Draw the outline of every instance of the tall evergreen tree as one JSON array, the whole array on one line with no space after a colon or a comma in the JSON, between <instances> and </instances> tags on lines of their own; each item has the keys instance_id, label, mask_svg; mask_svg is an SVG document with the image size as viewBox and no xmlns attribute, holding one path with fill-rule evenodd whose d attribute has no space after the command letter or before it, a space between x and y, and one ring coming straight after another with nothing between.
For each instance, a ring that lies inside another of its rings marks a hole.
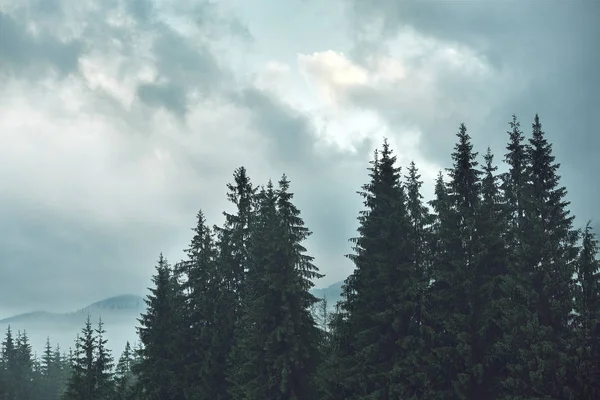
<instances>
[{"instance_id":1,"label":"tall evergreen tree","mask_svg":"<svg viewBox=\"0 0 600 400\"><path fill-rule=\"evenodd\" d=\"M225 248L221 250L222 259L220 260L221 266L225 273L230 290L237 294L238 301L241 301L242 284L247 270L248 258L248 246L250 234L250 227L254 211L255 197L257 189L252 183L246 170L243 166L238 168L234 172L234 183L227 184L227 199L234 205L236 209L234 214L224 212L225 220L225 225L222 227L214 227L219 234L220 245Z\"/></svg>"},{"instance_id":2,"label":"tall evergreen tree","mask_svg":"<svg viewBox=\"0 0 600 400\"><path fill-rule=\"evenodd\" d=\"M408 349L407 345L419 331L417 320L422 279L415 267L415 244L411 239L411 224L406 205L406 192L400 180L400 169L395 166L396 160L386 139L380 157L377 152L370 168L370 182L363 187L362 195L366 209L359 216L359 237L351 240L354 244L354 254L349 256L356 265L355 272L345 281L343 308L346 315L337 321L342 323L338 328L343 334L350 347L344 346L348 355L339 360L346 364L346 377L342 383L348 399L386 399L412 395L415 390L412 379L412 372L403 362L414 349Z\"/></svg>"},{"instance_id":3,"label":"tall evergreen tree","mask_svg":"<svg viewBox=\"0 0 600 400\"><path fill-rule=\"evenodd\" d=\"M56 360L55 350L51 345L50 338L48 337L43 351L41 362L41 372L39 389L39 398L43 400L54 400L58 399L62 383L60 370L61 368L60 359Z\"/></svg>"},{"instance_id":4,"label":"tall evergreen tree","mask_svg":"<svg viewBox=\"0 0 600 400\"><path fill-rule=\"evenodd\" d=\"M589 221L583 233L582 246L577 263L577 269L578 285L576 293L576 310L577 316L575 322L577 361L576 367L577 375L577 381L575 385L576 399L589 400L600 398L600 261L598 261L598 243Z\"/></svg>"},{"instance_id":5,"label":"tall evergreen tree","mask_svg":"<svg viewBox=\"0 0 600 400\"><path fill-rule=\"evenodd\" d=\"M505 366L507 359L503 346L503 326L502 321L509 303L507 302L506 285L508 273L508 260L506 236L508 217L507 207L501 192L499 182L501 176L497 176L492 151L488 148L484 156L483 175L481 183L480 203L477 212L477 220L475 228L477 233L476 265L478 269L475 289L477 294L475 301L481 304L481 313L476 324L476 330L479 344L481 372L481 384L480 395L487 399L499 398Z\"/></svg>"},{"instance_id":6,"label":"tall evergreen tree","mask_svg":"<svg viewBox=\"0 0 600 400\"><path fill-rule=\"evenodd\" d=\"M31 345L30 345L28 336L26 331L18 333L16 345L16 360L17 368L15 376L15 385L16 383L15 397L19 399L28 400L32 399L33 395L32 385L33 377L34 358L33 358Z\"/></svg>"},{"instance_id":7,"label":"tall evergreen tree","mask_svg":"<svg viewBox=\"0 0 600 400\"><path fill-rule=\"evenodd\" d=\"M72 372L68 381L66 390L63 396L64 400L96 400L96 384L95 361L96 339L89 314L80 335L77 336L72 362Z\"/></svg>"},{"instance_id":8,"label":"tall evergreen tree","mask_svg":"<svg viewBox=\"0 0 600 400\"><path fill-rule=\"evenodd\" d=\"M99 318L98 325L95 331L96 336L95 339L94 370L95 376L95 394L98 399L106 399L112 397L113 393L113 377L112 373L113 363L113 358L110 349L106 347L107 340L104 336L106 332L103 327L103 323L101 318Z\"/></svg>"},{"instance_id":9,"label":"tall evergreen tree","mask_svg":"<svg viewBox=\"0 0 600 400\"><path fill-rule=\"evenodd\" d=\"M533 130L527 150L529 165L529 181L526 214L527 223L525 243L527 247L525 262L531 269L532 273L533 296L531 305L539 325L537 342L533 348L533 356L539 360L529 375L534 377L530 385L540 395L563 397L570 396L566 389L568 367L569 337L574 290L573 281L575 266L577 233L572 227L573 218L568 210L569 202L565 200L567 190L560 185L559 166L552 152L552 146L547 140L537 114L532 125Z\"/></svg>"},{"instance_id":10,"label":"tall evergreen tree","mask_svg":"<svg viewBox=\"0 0 600 400\"><path fill-rule=\"evenodd\" d=\"M309 234L299 216L299 211L291 202L292 195L288 191L289 183L284 175L276 192L271 182L260 193L257 214L251 225L248 271L245 285L241 327L236 336L236 344L233 350L233 367L229 378L233 382L232 395L234 399L312 399L316 395L312 391L311 375L316 369L316 352L318 348L318 329L310 312L310 306L317 301L309 292L311 278L320 276L312 263L312 258L305 255L302 242Z\"/></svg>"},{"instance_id":11,"label":"tall evergreen tree","mask_svg":"<svg viewBox=\"0 0 600 400\"><path fill-rule=\"evenodd\" d=\"M217 265L217 251L211 229L207 225L204 215L201 210L197 216L197 225L193 230L195 234L187 251L188 258L180 264L180 268L186 272L187 277L184 287L187 294L186 312L184 316L185 324L188 336L186 341L188 359L181 362L186 362L186 385L188 399L208 399L215 400L227 397L225 375L227 358L229 350L228 343L222 341L228 337L223 337L222 332L229 327L220 325L221 319L220 312L226 312L231 310L218 310L218 303L222 300L223 282L218 272Z\"/></svg>"},{"instance_id":12,"label":"tall evergreen tree","mask_svg":"<svg viewBox=\"0 0 600 400\"><path fill-rule=\"evenodd\" d=\"M2 357L4 369L4 379L6 384L1 388L5 399L10 400L14 399L16 395L16 386L18 370L18 361L17 348L10 325L7 328L5 338L2 344Z\"/></svg>"},{"instance_id":13,"label":"tall evergreen tree","mask_svg":"<svg viewBox=\"0 0 600 400\"><path fill-rule=\"evenodd\" d=\"M177 331L172 328L180 326L179 320L181 311L177 304L178 287L172 269L167 260L161 253L159 257L156 273L152 279L155 286L149 289L150 293L147 297L146 302L148 307L146 312L138 320L140 324L138 331L143 347L141 351L142 359L135 367L144 398L150 400L176 400L183 399L183 388L178 386L181 369L181 355L177 346Z\"/></svg>"},{"instance_id":14,"label":"tall evergreen tree","mask_svg":"<svg viewBox=\"0 0 600 400\"><path fill-rule=\"evenodd\" d=\"M313 234L304 224L300 210L292 203L294 195L290 191L290 182L285 174L278 182L277 197L277 211L281 232L282 248L278 249L281 253L272 255L282 270L274 269L274 285L280 285L277 296L281 298L280 306L282 310L280 325L271 336L272 345L280 353L274 370L283 370L285 375L280 385L284 398L306 399L315 397L314 374L318 364L318 352L321 335L311 310L318 300L310 291L314 286L314 280L324 277L313 263L314 258L306 254L307 249L302 244Z\"/></svg>"},{"instance_id":15,"label":"tall evergreen tree","mask_svg":"<svg viewBox=\"0 0 600 400\"><path fill-rule=\"evenodd\" d=\"M461 124L457 136L458 140L452 155L453 167L448 170L450 179L447 189L438 188L438 194L448 198L436 204L440 206L439 225L439 248L433 272L432 305L435 309L435 317L441 325L436 330L435 340L432 351L435 356L432 361L439 370L440 376L444 378L431 388L433 396L455 396L460 399L483 398L482 372L483 354L478 328L482 315L484 306L478 290L481 283L482 271L477 264L477 213L480 201L480 179L481 171L478 170L477 153L473 151L471 140L465 125ZM443 185L443 181L437 183Z\"/></svg>"},{"instance_id":16,"label":"tall evergreen tree","mask_svg":"<svg viewBox=\"0 0 600 400\"><path fill-rule=\"evenodd\" d=\"M413 253L411 257L413 262L411 274L413 281L413 289L414 315L410 321L411 331L398 343L404 350L404 356L396 362L395 371L400 381L399 389L395 394L404 398L422 398L427 381L426 371L423 362L424 354L427 350L423 329L424 316L427 312L426 295L430 283L431 255L430 247L432 238L432 232L433 216L424 202L421 190L423 183L417 168L413 160L409 166L405 180L407 213L410 225L408 235Z\"/></svg>"},{"instance_id":17,"label":"tall evergreen tree","mask_svg":"<svg viewBox=\"0 0 600 400\"><path fill-rule=\"evenodd\" d=\"M277 235L276 196L270 180L267 189L262 188L258 195L259 201L258 209L255 217L252 221L250 240L262 244L257 246L249 245L248 270L245 282L243 303L239 322L237 326L234 346L231 353L231 365L228 375L228 379L231 384L230 390L233 400L243 400L274 398L276 389L269 385L269 375L263 342L269 331L269 314L264 308L274 305L268 303L269 283L266 278L267 272L268 255L275 244L271 235Z\"/></svg>"},{"instance_id":18,"label":"tall evergreen tree","mask_svg":"<svg viewBox=\"0 0 600 400\"><path fill-rule=\"evenodd\" d=\"M215 347L220 349L219 354L226 354L227 372L237 367L232 364L232 346L235 341L235 337L240 335L236 331L241 330L242 300L244 293L244 282L248 271L250 230L256 207L256 195L258 188L253 185L246 170L243 166L236 169L233 174L234 182L227 185L227 200L235 206L235 213L224 212L225 222L223 227L214 226L214 230L217 234L218 262L219 275L222 282L222 290L216 305L218 312L221 334ZM216 396L220 399L229 399L232 391L230 378L225 378L222 386L218 386L219 392ZM218 379L222 379L222 375Z\"/></svg>"},{"instance_id":19,"label":"tall evergreen tree","mask_svg":"<svg viewBox=\"0 0 600 400\"><path fill-rule=\"evenodd\" d=\"M114 384L115 388L114 393L114 400L127 400L131 393L133 385L132 367L134 362L134 353L128 340L124 349L117 363L114 376Z\"/></svg>"},{"instance_id":20,"label":"tall evergreen tree","mask_svg":"<svg viewBox=\"0 0 600 400\"><path fill-rule=\"evenodd\" d=\"M504 159L509 168L508 172L501 176L502 181L501 188L504 194L507 212L509 213L510 217L508 221L509 225L508 236L509 244L513 247L521 242L519 235L524 224L523 218L525 217L524 210L527 193L526 188L529 181L528 171L527 148L524 135L520 128L520 123L514 114L509 125L511 130L507 132L509 136L509 141L506 147L507 152Z\"/></svg>"}]
</instances>

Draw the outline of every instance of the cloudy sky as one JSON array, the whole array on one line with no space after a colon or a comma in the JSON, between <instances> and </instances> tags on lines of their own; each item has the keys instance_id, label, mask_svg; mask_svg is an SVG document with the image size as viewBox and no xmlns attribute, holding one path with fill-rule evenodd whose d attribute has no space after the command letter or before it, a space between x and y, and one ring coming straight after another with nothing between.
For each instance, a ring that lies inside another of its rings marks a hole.
<instances>
[{"instance_id":1,"label":"cloudy sky","mask_svg":"<svg viewBox=\"0 0 600 400\"><path fill-rule=\"evenodd\" d=\"M221 211L231 209L225 201L225 186L237 166L245 165L256 184L287 173L307 224L315 232L308 247L326 276L319 287L345 278L353 266L342 256L350 250L346 240L354 234L361 199L354 193L365 182L367 161L384 136L389 138L403 165L415 159L429 187L439 168L447 167L458 124L465 121L479 151L490 146L501 159L510 117L515 112L527 133L536 111L553 143L579 224L590 218L600 219L597 201L600 191L597 175L600 138L596 121L600 111L599 2L594 0L464 1L369 0L230 0L214 1L154 0L0 0L0 317L33 310L67 311L109 296L127 293L144 293L160 250L175 262L189 241L196 211L202 207L211 223L222 223Z\"/></svg>"}]
</instances>

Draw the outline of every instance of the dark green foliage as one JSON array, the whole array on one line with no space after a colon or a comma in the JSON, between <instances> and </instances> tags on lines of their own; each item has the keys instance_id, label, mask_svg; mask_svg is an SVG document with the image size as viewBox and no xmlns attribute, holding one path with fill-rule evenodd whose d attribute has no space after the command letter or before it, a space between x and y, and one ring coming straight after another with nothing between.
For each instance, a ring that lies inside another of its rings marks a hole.
<instances>
[{"instance_id":1,"label":"dark green foliage","mask_svg":"<svg viewBox=\"0 0 600 400\"><path fill-rule=\"evenodd\" d=\"M233 385L231 393L234 399L314 399L312 375L316 369L319 333L309 309L317 300L307 292L312 286L310 279L320 276L310 257L306 256L301 242L310 235L299 216L299 212L291 202L292 195L288 191L289 183L284 175L276 192L271 182L258 195L258 209L252 222L248 256L248 270L245 282L241 320L232 354L232 366L230 378Z\"/></svg>"},{"instance_id":2,"label":"dark green foliage","mask_svg":"<svg viewBox=\"0 0 600 400\"><path fill-rule=\"evenodd\" d=\"M105 332L101 318L100 317L95 333L96 334L95 341L96 346L95 349L94 369L95 377L95 396L99 399L107 399L112 397L113 395L114 386L112 370L113 366L113 358L110 349L106 347L107 341L104 337Z\"/></svg>"},{"instance_id":3,"label":"dark green foliage","mask_svg":"<svg viewBox=\"0 0 600 400\"><path fill-rule=\"evenodd\" d=\"M512 235L518 239L511 250L511 277L515 299L510 325L512 340L510 345L515 359L509 363L509 378L506 382L510 395L527 395L533 398L552 396L556 398L572 398L574 393L568 388L572 372L571 326L574 290L574 263L577 252L576 246L577 234L572 228L573 217L569 215L565 188L559 185L559 163L555 163L551 145L546 138L537 114L532 126L533 132L526 149L526 183L522 189L523 217L521 223L513 222L513 227L518 227L519 232Z\"/></svg>"},{"instance_id":4,"label":"dark green foliage","mask_svg":"<svg viewBox=\"0 0 600 400\"><path fill-rule=\"evenodd\" d=\"M112 398L113 394L112 363L112 358L110 354L110 350L106 347L106 340L103 336L105 332L100 318L97 329L92 328L90 317L88 316L86 323L76 341L75 350L71 363L71 373L69 377L66 389L62 397L65 400L103 400Z\"/></svg>"},{"instance_id":5,"label":"dark green foliage","mask_svg":"<svg viewBox=\"0 0 600 400\"><path fill-rule=\"evenodd\" d=\"M135 362L134 353L129 342L128 341L117 363L114 376L114 400L127 400L133 388L134 384L134 377L132 372L132 368Z\"/></svg>"},{"instance_id":6,"label":"dark green foliage","mask_svg":"<svg viewBox=\"0 0 600 400\"><path fill-rule=\"evenodd\" d=\"M222 341L222 330L229 327L220 325L221 319L221 312L227 312L218 308L218 304L224 289L224 282L217 267L217 259L218 255L212 233L201 210L197 216L197 224L194 230L195 234L189 247L186 251L188 259L180 263L178 268L182 271L185 277L183 287L186 296L185 313L183 318L185 330L180 335L185 338L185 351L180 362L185 364L185 380L186 396L190 399L220 399L224 397L226 362L229 349Z\"/></svg>"},{"instance_id":7,"label":"dark green foliage","mask_svg":"<svg viewBox=\"0 0 600 400\"><path fill-rule=\"evenodd\" d=\"M5 338L2 344L2 354L3 378L4 385L0 388L0 392L2 395L5 400L13 399L16 395L16 383L18 380L18 363L17 348L10 325L7 329Z\"/></svg>"},{"instance_id":8,"label":"dark green foliage","mask_svg":"<svg viewBox=\"0 0 600 400\"><path fill-rule=\"evenodd\" d=\"M147 297L146 301L148 308L139 320L140 324L138 331L142 345L140 362L135 366L134 371L138 375L139 383L143 389L143 398L150 400L177 400L183 398L183 388L177 385L183 368L177 335L179 334L178 329L172 329L180 326L181 308L178 307L177 292L179 288L170 265L165 257L160 253L156 273L152 279L154 286Z\"/></svg>"},{"instance_id":9,"label":"dark green foliage","mask_svg":"<svg viewBox=\"0 0 600 400\"><path fill-rule=\"evenodd\" d=\"M577 314L574 323L575 331L576 367L576 399L585 400L600 399L600 263L598 259L598 242L588 222L583 234L582 246L577 263L577 272L579 284L576 290L576 297L575 310Z\"/></svg>"},{"instance_id":10,"label":"dark green foliage","mask_svg":"<svg viewBox=\"0 0 600 400\"><path fill-rule=\"evenodd\" d=\"M481 292L481 286L484 282L484 269L479 265L477 257L478 237L476 228L480 206L481 175L471 141L464 124L461 124L457 137L458 141L452 154L453 168L448 169L450 180L446 188L441 176L437 183L436 191L438 197L434 207L438 213L436 258L432 273L431 304L432 310L431 321L435 324L430 329L433 340L431 348L432 358L428 363L433 367L429 374L434 376L437 368L438 375L435 382L429 389L428 396L444 398L451 395L461 399L483 398L483 385L482 378L484 353L478 330L486 304Z\"/></svg>"},{"instance_id":11,"label":"dark green foliage","mask_svg":"<svg viewBox=\"0 0 600 400\"><path fill-rule=\"evenodd\" d=\"M346 280L344 291L343 314L338 316L335 323L342 334L337 345L345 349L338 362L344 370L344 378L338 384L347 398L382 399L411 396L418 391L419 383L413 379L409 353L415 349L410 347L418 338L420 328L418 318L422 296L424 275L420 265L415 264L416 246L411 235L414 231L406 205L406 192L400 180L400 169L395 166L396 159L385 140L380 158L377 152L370 168L370 183L364 186L361 193L366 209L359 216L359 237L351 240L354 244L354 254L350 255L356 266L354 273Z\"/></svg>"},{"instance_id":12,"label":"dark green foliage","mask_svg":"<svg viewBox=\"0 0 600 400\"><path fill-rule=\"evenodd\" d=\"M34 371L34 361L31 348L27 334L25 331L18 333L16 344L16 372L13 376L15 388L15 397L19 399L28 400L33 399L33 389L31 383L33 379Z\"/></svg>"}]
</instances>

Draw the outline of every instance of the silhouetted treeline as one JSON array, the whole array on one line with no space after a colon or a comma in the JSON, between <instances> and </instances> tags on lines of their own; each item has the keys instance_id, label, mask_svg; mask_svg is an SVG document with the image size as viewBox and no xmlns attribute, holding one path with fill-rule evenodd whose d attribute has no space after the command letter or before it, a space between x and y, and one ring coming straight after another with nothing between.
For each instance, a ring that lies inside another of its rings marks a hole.
<instances>
[{"instance_id":1,"label":"silhouetted treeline","mask_svg":"<svg viewBox=\"0 0 600 400\"><path fill-rule=\"evenodd\" d=\"M210 227L200 211L186 258L172 266L161 253L147 300L148 310L139 318L139 345L134 351L129 344L116 364L107 345L101 320L95 329L88 319L69 357L48 345L42 358L32 356L25 332L14 338L9 330L3 345L0 373L0 400L58 399L207 400L327 400L466 399L471 400L600 399L600 282L597 241L589 225L576 231L552 148L536 114L529 139L525 137L515 116L511 122L504 159L507 172L499 174L490 149L480 158L463 123L460 127L446 178L440 171L433 200L426 202L421 195L422 180L414 162L402 172L386 140L371 161L369 180L359 192L365 202L350 258L356 267L343 286L343 299L329 316L327 305L309 293L314 279L321 276L302 244L310 234L294 204L287 177L260 187L254 185L243 167L236 170L226 198L236 206L222 227Z\"/></svg>"}]
</instances>

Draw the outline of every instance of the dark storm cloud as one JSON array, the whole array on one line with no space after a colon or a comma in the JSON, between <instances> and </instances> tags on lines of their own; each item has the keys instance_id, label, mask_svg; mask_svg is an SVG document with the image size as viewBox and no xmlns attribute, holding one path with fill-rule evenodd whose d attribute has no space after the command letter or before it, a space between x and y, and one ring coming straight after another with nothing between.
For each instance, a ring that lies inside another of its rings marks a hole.
<instances>
[{"instance_id":1,"label":"dark storm cloud","mask_svg":"<svg viewBox=\"0 0 600 400\"><path fill-rule=\"evenodd\" d=\"M8 71L14 76L22 76L27 73L27 78L44 78L47 67L52 67L62 74L76 72L81 57L91 51L112 51L117 42L123 54L133 57L140 56L140 38L152 38L151 57L157 70L159 83L141 84L138 90L139 100L152 107L165 108L180 117L185 116L191 92L197 98L210 96L223 87L224 82L231 83L231 72L225 67L219 64L211 45L216 40L226 41L233 37L248 41L252 35L237 18L225 16L218 6L207 1L196 2L191 8L186 2L176 2L171 5L175 13L186 13L185 17L194 21L200 33L194 36L184 36L178 32L159 15L155 1L141 0L121 0L103 1L96 7L87 7L89 3L83 2L75 11L69 10L69 2L54 0L50 2L40 0L20 5L12 10L11 14L0 12L0 70ZM72 22L73 15L86 21L80 37L67 41L59 39L56 29ZM110 23L110 17L121 8L135 21L134 26ZM40 30L35 36L26 27L32 20Z\"/></svg>"},{"instance_id":2,"label":"dark storm cloud","mask_svg":"<svg viewBox=\"0 0 600 400\"><path fill-rule=\"evenodd\" d=\"M8 72L13 76L22 76L26 74L30 77L41 74L50 67L62 75L74 72L78 69L78 59L82 51L82 43L76 40L64 42L56 38L48 31L44 30L35 36L26 30L26 26L18 21L8 14L0 12L0 71Z\"/></svg>"},{"instance_id":3,"label":"dark storm cloud","mask_svg":"<svg viewBox=\"0 0 600 400\"><path fill-rule=\"evenodd\" d=\"M468 1L376 0L365 2L358 0L345 0L349 5L356 29L357 57L382 47L374 41L392 38L401 27L411 27L423 34L432 36L444 41L465 44L482 55L497 73L509 72L518 78L500 103L488 110L480 123L475 123L481 116L456 116L468 124L479 151L491 144L499 160L504 153L507 125L511 114L516 113L526 134L530 132L534 114L539 113L546 132L554 147L576 214L581 218L580 224L591 217L599 220L600 212L597 205L600 189L596 175L600 167L600 133L596 117L600 111L600 47L598 40L600 36L600 2L583 0L571 1L495 1L485 2ZM454 121L454 126L448 126L449 121L439 121L446 123L425 126L423 149L431 158L448 160L449 139L440 141L438 135L453 135L459 121ZM381 22L381 36L364 35L361 28L376 21ZM481 109L473 102L473 114Z\"/></svg>"},{"instance_id":4,"label":"dark storm cloud","mask_svg":"<svg viewBox=\"0 0 600 400\"><path fill-rule=\"evenodd\" d=\"M206 45L201 43L197 44L163 25L159 28L161 33L155 41L152 50L155 58L159 79L165 79L166 83L154 84L142 84L138 89L138 97L148 105L164 107L179 117L184 117L188 109L189 92L195 91L204 98L214 94L218 89L222 89L225 81L230 82L230 73L219 65L214 55Z\"/></svg>"},{"instance_id":5,"label":"dark storm cloud","mask_svg":"<svg viewBox=\"0 0 600 400\"><path fill-rule=\"evenodd\" d=\"M182 116L186 114L187 110L187 94L184 87L175 84L143 84L138 87L137 92L140 99L145 103L149 105L158 107L162 106L177 116Z\"/></svg>"},{"instance_id":6,"label":"dark storm cloud","mask_svg":"<svg viewBox=\"0 0 600 400\"><path fill-rule=\"evenodd\" d=\"M270 94L255 88L247 88L233 98L235 102L252 111L252 120L257 130L269 136L271 148L269 152L279 158L279 162L287 166L291 166L305 163L311 158L314 142L312 135L310 121L296 110L280 102Z\"/></svg>"}]
</instances>

